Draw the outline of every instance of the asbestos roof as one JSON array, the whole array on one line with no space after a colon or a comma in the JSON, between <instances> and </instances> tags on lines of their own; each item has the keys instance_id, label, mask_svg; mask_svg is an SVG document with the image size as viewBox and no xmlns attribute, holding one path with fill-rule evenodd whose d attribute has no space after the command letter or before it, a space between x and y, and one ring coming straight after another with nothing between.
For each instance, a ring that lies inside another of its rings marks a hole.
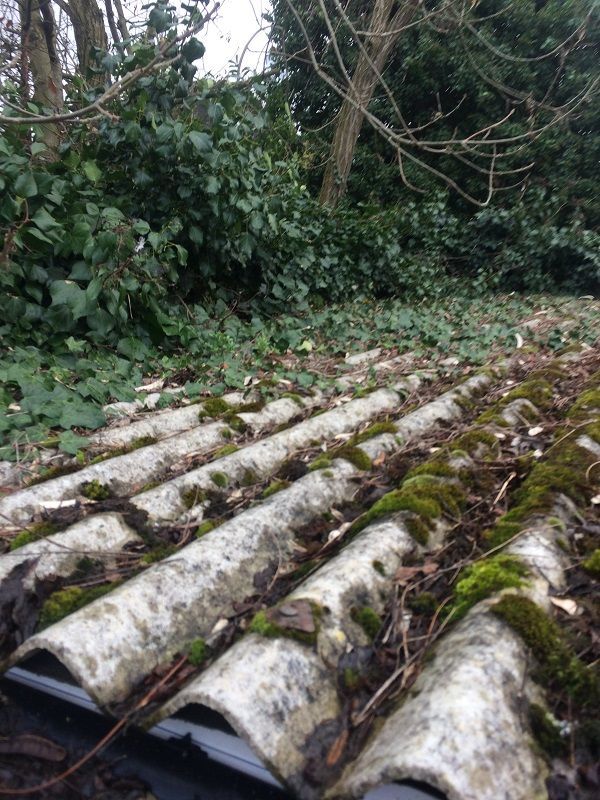
<instances>
[{"instance_id":1,"label":"asbestos roof","mask_svg":"<svg viewBox=\"0 0 600 800\"><path fill-rule=\"evenodd\" d=\"M418 781L456 800L525 800L544 796L556 769L535 743L525 703L561 714L560 688L540 680L532 645L496 609L502 586L484 586L460 621L449 614L458 571L501 552L520 564L523 576L509 588L550 618L587 620L586 603L571 596L573 570L581 568L583 528L587 552L599 543L592 521L599 497L599 351L590 349L558 356L533 353L461 373L448 364L426 369L377 349L350 360L335 388L300 394L273 391L264 399L258 387L224 396L220 403L183 404L179 408L152 412L142 402L113 405L114 423L95 434L84 464L50 454L50 478L27 486L14 469L0 498L0 655L11 676L24 682L44 672L47 690L65 678L39 656L48 653L66 669L77 700L166 737L211 727L210 752L270 782L281 784L296 798L401 798L399 783ZM561 469L572 452L567 483L553 482L537 505L531 504L539 464ZM511 535L492 550L484 533L513 508L525 509ZM367 373L380 376L372 392L355 391Z\"/></svg>"}]
</instances>

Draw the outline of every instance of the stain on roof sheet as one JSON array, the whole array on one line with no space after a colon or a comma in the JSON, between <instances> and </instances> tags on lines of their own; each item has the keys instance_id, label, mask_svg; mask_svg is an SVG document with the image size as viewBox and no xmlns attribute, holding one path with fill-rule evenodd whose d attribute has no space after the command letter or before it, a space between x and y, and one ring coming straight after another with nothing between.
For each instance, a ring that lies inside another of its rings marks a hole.
<instances>
[{"instance_id":1,"label":"stain on roof sheet","mask_svg":"<svg viewBox=\"0 0 600 800\"><path fill-rule=\"evenodd\" d=\"M388 384L362 396L329 392L262 398L255 391L159 412L135 409L95 436L85 462L67 461L0 499L0 656L10 676L32 684L46 669L46 681L66 682L78 700L164 736L211 730L222 748L265 780L280 784L298 798L390 798L401 781L418 781L454 800L523 800L544 795L561 756L586 746L576 732L590 721L590 706L600 699L599 683L591 668L597 643L585 648L594 606L587 599L597 578L600 429L600 353L590 350L553 357L532 353L458 376L440 370L412 371L406 358L390 360L378 349L353 360L353 368L373 362Z\"/></svg>"}]
</instances>

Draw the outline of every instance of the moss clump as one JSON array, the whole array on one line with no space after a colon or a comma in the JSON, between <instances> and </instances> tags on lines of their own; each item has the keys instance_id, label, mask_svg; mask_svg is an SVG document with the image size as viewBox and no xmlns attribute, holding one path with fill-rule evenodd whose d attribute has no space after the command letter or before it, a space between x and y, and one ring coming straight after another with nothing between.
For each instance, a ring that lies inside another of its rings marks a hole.
<instances>
[{"instance_id":1,"label":"moss clump","mask_svg":"<svg viewBox=\"0 0 600 800\"><path fill-rule=\"evenodd\" d=\"M435 596L430 592L423 592L409 598L407 603L410 609L416 613L430 615L434 614L438 606L438 602Z\"/></svg>"},{"instance_id":2,"label":"moss clump","mask_svg":"<svg viewBox=\"0 0 600 800\"><path fill-rule=\"evenodd\" d=\"M566 377L564 368L556 364L551 364L549 365L535 370L530 376L530 380L544 380L548 382L554 382L562 380Z\"/></svg>"},{"instance_id":3,"label":"moss clump","mask_svg":"<svg viewBox=\"0 0 600 800\"><path fill-rule=\"evenodd\" d=\"M91 500L100 501L108 499L111 495L109 487L101 483L96 479L89 482L83 483L80 492L85 497Z\"/></svg>"},{"instance_id":4,"label":"moss clump","mask_svg":"<svg viewBox=\"0 0 600 800\"><path fill-rule=\"evenodd\" d=\"M198 526L195 532L195 537L199 539L211 531L216 527L218 523L214 520L206 520Z\"/></svg>"},{"instance_id":5,"label":"moss clump","mask_svg":"<svg viewBox=\"0 0 600 800\"><path fill-rule=\"evenodd\" d=\"M229 428L226 427L221 430L220 433L221 436L226 439L231 439L233 436L233 431Z\"/></svg>"},{"instance_id":6,"label":"moss clump","mask_svg":"<svg viewBox=\"0 0 600 800\"><path fill-rule=\"evenodd\" d=\"M142 556L141 562L146 565L155 563L164 559L172 554L176 551L176 546L173 544L162 542Z\"/></svg>"},{"instance_id":7,"label":"moss clump","mask_svg":"<svg viewBox=\"0 0 600 800\"><path fill-rule=\"evenodd\" d=\"M187 656L189 663L195 666L199 666L208 658L209 650L207 645L204 639L198 638L191 643L188 650Z\"/></svg>"},{"instance_id":8,"label":"moss clump","mask_svg":"<svg viewBox=\"0 0 600 800\"><path fill-rule=\"evenodd\" d=\"M373 560L372 565L373 569L381 575L386 577L386 572L384 564L379 560Z\"/></svg>"},{"instance_id":9,"label":"moss clump","mask_svg":"<svg viewBox=\"0 0 600 800\"><path fill-rule=\"evenodd\" d=\"M215 459L221 458L228 455L232 454L240 449L237 445L233 444L227 444L216 451L214 455Z\"/></svg>"},{"instance_id":10,"label":"moss clump","mask_svg":"<svg viewBox=\"0 0 600 800\"><path fill-rule=\"evenodd\" d=\"M89 464L94 464L120 456L125 455L143 447L149 446L157 442L157 438L152 436L137 437L130 443L119 448L114 449L100 455L91 460Z\"/></svg>"},{"instance_id":11,"label":"moss clump","mask_svg":"<svg viewBox=\"0 0 600 800\"><path fill-rule=\"evenodd\" d=\"M221 398L213 397L203 401L203 410L199 413L202 416L218 417L230 411L230 407L228 403Z\"/></svg>"},{"instance_id":12,"label":"moss clump","mask_svg":"<svg viewBox=\"0 0 600 800\"><path fill-rule=\"evenodd\" d=\"M246 469L243 474L239 482L242 487L247 487L254 486L260 480L257 474L254 470L250 469Z\"/></svg>"},{"instance_id":13,"label":"moss clump","mask_svg":"<svg viewBox=\"0 0 600 800\"><path fill-rule=\"evenodd\" d=\"M448 611L454 619L461 619L474 605L500 591L509 588L520 588L524 583L523 579L528 573L527 567L515 557L501 554L476 563L462 571L460 578L454 589L454 600Z\"/></svg>"},{"instance_id":14,"label":"moss clump","mask_svg":"<svg viewBox=\"0 0 600 800\"><path fill-rule=\"evenodd\" d=\"M33 486L64 475L71 474L78 471L80 468L80 464L67 464L65 465L59 465L47 468L43 473L33 478L27 482L27 486Z\"/></svg>"},{"instance_id":15,"label":"moss clump","mask_svg":"<svg viewBox=\"0 0 600 800\"><path fill-rule=\"evenodd\" d=\"M390 421L383 421L381 422L374 423L360 433L353 436L348 442L348 446L354 447L376 436L388 433L395 434L397 433L396 426Z\"/></svg>"},{"instance_id":16,"label":"moss clump","mask_svg":"<svg viewBox=\"0 0 600 800\"><path fill-rule=\"evenodd\" d=\"M159 481L151 481L141 486L143 487L139 490L141 494L142 493L148 491L157 487L161 484L160 483Z\"/></svg>"},{"instance_id":17,"label":"moss clump","mask_svg":"<svg viewBox=\"0 0 600 800\"><path fill-rule=\"evenodd\" d=\"M466 498L464 491L456 484L444 479L426 475L420 475L412 478L399 489L391 491L382 497L352 525L351 533L355 534L375 520L400 511L407 511L417 516L420 520L406 521L412 535L423 545L428 538L423 536L423 527L427 532L433 525L433 521L441 516L445 512L455 517L459 515ZM416 535L412 531L418 531Z\"/></svg>"},{"instance_id":18,"label":"moss clump","mask_svg":"<svg viewBox=\"0 0 600 800\"><path fill-rule=\"evenodd\" d=\"M426 523L418 516L410 514L404 521L404 523L411 537L420 545L424 547L428 544L430 531L430 526Z\"/></svg>"},{"instance_id":19,"label":"moss clump","mask_svg":"<svg viewBox=\"0 0 600 800\"><path fill-rule=\"evenodd\" d=\"M291 485L289 481L285 480L273 480L265 489L262 494L262 498L265 499L282 490L287 488Z\"/></svg>"},{"instance_id":20,"label":"moss clump","mask_svg":"<svg viewBox=\"0 0 600 800\"><path fill-rule=\"evenodd\" d=\"M376 638L381 628L382 621L379 615L370 607L366 606L356 607L351 609L351 619L360 626L371 641Z\"/></svg>"},{"instance_id":21,"label":"moss clump","mask_svg":"<svg viewBox=\"0 0 600 800\"><path fill-rule=\"evenodd\" d=\"M248 629L250 633L255 633L267 638L275 638L283 635L283 630L268 619L266 612L263 610L256 613L251 622Z\"/></svg>"},{"instance_id":22,"label":"moss clump","mask_svg":"<svg viewBox=\"0 0 600 800\"><path fill-rule=\"evenodd\" d=\"M369 471L372 467L372 462L368 455L361 450L360 448L347 445L334 451L332 454L334 458L341 458L347 460L358 469L362 471Z\"/></svg>"},{"instance_id":23,"label":"moss clump","mask_svg":"<svg viewBox=\"0 0 600 800\"><path fill-rule=\"evenodd\" d=\"M595 456L587 450L577 445L571 437L558 444L549 454L550 458L547 462L537 463L521 486L514 494L515 505L498 521L493 529L485 535L490 546L495 547L501 545L525 527L533 516L542 514L547 515L552 511L557 495L563 494L570 498L576 505L584 505L591 488L586 471L595 460ZM584 427L580 432L595 437L594 425ZM557 441L565 434L559 433Z\"/></svg>"},{"instance_id":24,"label":"moss clump","mask_svg":"<svg viewBox=\"0 0 600 800\"><path fill-rule=\"evenodd\" d=\"M320 562L315 559L310 559L310 560L303 562L290 574L290 578L294 581L300 580L316 568Z\"/></svg>"},{"instance_id":25,"label":"moss clump","mask_svg":"<svg viewBox=\"0 0 600 800\"><path fill-rule=\"evenodd\" d=\"M243 433L247 430L248 426L246 422L245 423L243 419L233 412L229 412L222 416L224 422L226 422L230 428L239 433Z\"/></svg>"},{"instance_id":26,"label":"moss clump","mask_svg":"<svg viewBox=\"0 0 600 800\"><path fill-rule=\"evenodd\" d=\"M49 522L39 522L31 525L26 529L21 531L11 540L9 548L12 552L21 547L53 534L58 530L56 526Z\"/></svg>"},{"instance_id":27,"label":"moss clump","mask_svg":"<svg viewBox=\"0 0 600 800\"><path fill-rule=\"evenodd\" d=\"M181 496L181 500L186 509L190 509L199 504L208 500L208 493L203 489L199 487L191 487L191 488L182 492Z\"/></svg>"},{"instance_id":28,"label":"moss clump","mask_svg":"<svg viewBox=\"0 0 600 800\"><path fill-rule=\"evenodd\" d=\"M298 406L302 408L304 407L304 403L302 398L299 394L291 392L286 392L281 395L282 398L288 398L294 401Z\"/></svg>"},{"instance_id":29,"label":"moss clump","mask_svg":"<svg viewBox=\"0 0 600 800\"><path fill-rule=\"evenodd\" d=\"M502 406L505 406L518 399L527 399L537 408L541 410L551 408L553 397L553 390L552 386L547 380L540 378L533 378L512 389L502 400Z\"/></svg>"},{"instance_id":30,"label":"moss clump","mask_svg":"<svg viewBox=\"0 0 600 800\"><path fill-rule=\"evenodd\" d=\"M315 459L309 464L309 470L312 471L331 467L332 461L331 457L324 454L319 456Z\"/></svg>"},{"instance_id":31,"label":"moss clump","mask_svg":"<svg viewBox=\"0 0 600 800\"><path fill-rule=\"evenodd\" d=\"M245 413L256 413L261 411L264 407L266 402L264 398L255 401L244 403L237 404L230 407L230 411L236 414Z\"/></svg>"},{"instance_id":32,"label":"moss clump","mask_svg":"<svg viewBox=\"0 0 600 800\"><path fill-rule=\"evenodd\" d=\"M532 735L544 755L552 759L564 756L568 749L566 741L561 735L560 728L553 716L544 708L538 704L532 703L529 707L529 723Z\"/></svg>"},{"instance_id":33,"label":"moss clump","mask_svg":"<svg viewBox=\"0 0 600 800\"><path fill-rule=\"evenodd\" d=\"M499 443L497 437L488 431L484 430L473 429L466 432L458 437L453 443L457 448L464 450L470 455L477 454L481 448L489 449L495 452L499 451Z\"/></svg>"},{"instance_id":34,"label":"moss clump","mask_svg":"<svg viewBox=\"0 0 600 800\"><path fill-rule=\"evenodd\" d=\"M557 624L538 606L532 601L525 597L517 595L505 595L490 610L504 621L520 636L536 658L538 665L536 676L541 682L564 690L582 705L589 704L593 706L600 702L600 684L597 677L571 650Z\"/></svg>"},{"instance_id":35,"label":"moss clump","mask_svg":"<svg viewBox=\"0 0 600 800\"><path fill-rule=\"evenodd\" d=\"M588 572L595 578L600 579L600 548L598 548L586 559L582 563L582 567Z\"/></svg>"},{"instance_id":36,"label":"moss clump","mask_svg":"<svg viewBox=\"0 0 600 800\"><path fill-rule=\"evenodd\" d=\"M59 621L116 588L121 582L116 582L83 589L79 587L68 587L52 593L44 603L40 612L38 623L38 630L43 629Z\"/></svg>"},{"instance_id":37,"label":"moss clump","mask_svg":"<svg viewBox=\"0 0 600 800\"><path fill-rule=\"evenodd\" d=\"M600 409L600 390L591 390L584 393L573 407L569 415L573 420L580 419L585 419L588 415L592 414Z\"/></svg>"},{"instance_id":38,"label":"moss clump","mask_svg":"<svg viewBox=\"0 0 600 800\"><path fill-rule=\"evenodd\" d=\"M359 671L351 667L345 667L342 674L342 681L344 689L350 692L354 692L358 690L363 682Z\"/></svg>"},{"instance_id":39,"label":"moss clump","mask_svg":"<svg viewBox=\"0 0 600 800\"><path fill-rule=\"evenodd\" d=\"M228 486L229 480L226 474L217 470L216 472L211 473L210 477L213 482L217 487L221 488L225 488Z\"/></svg>"},{"instance_id":40,"label":"moss clump","mask_svg":"<svg viewBox=\"0 0 600 800\"><path fill-rule=\"evenodd\" d=\"M426 462L412 469L407 473L406 478L409 479L421 475L426 475L451 478L457 476L457 470L448 464L447 461L442 458L437 458Z\"/></svg>"}]
</instances>

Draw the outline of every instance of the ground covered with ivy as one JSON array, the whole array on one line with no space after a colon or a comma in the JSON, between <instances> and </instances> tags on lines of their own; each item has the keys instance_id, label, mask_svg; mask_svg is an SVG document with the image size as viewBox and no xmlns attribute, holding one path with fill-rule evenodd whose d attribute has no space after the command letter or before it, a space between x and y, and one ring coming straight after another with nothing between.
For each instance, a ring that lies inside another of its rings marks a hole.
<instances>
[{"instance_id":1,"label":"ground covered with ivy","mask_svg":"<svg viewBox=\"0 0 600 800\"><path fill-rule=\"evenodd\" d=\"M214 307L211 314L196 307L196 317L185 324L185 346L161 347L130 336L118 340L115 347L103 346L72 335L46 349L23 342L7 347L0 358L0 430L4 442L0 457L11 460L36 459L43 447L56 446L73 455L86 445L85 433L106 424L104 405L115 401L143 399L148 393L134 390L161 379L163 388L184 387L183 394L161 393L158 406L166 406L212 394L259 384L265 394L278 390L325 388L335 383L338 366L345 354L380 346L392 354L408 353L424 366L449 358L464 364L482 364L529 345L558 351L572 343L593 343L597 336L597 304L590 299L495 294L477 297L460 296L429 301L360 301L309 309L302 313L243 316L224 305Z\"/></svg>"}]
</instances>

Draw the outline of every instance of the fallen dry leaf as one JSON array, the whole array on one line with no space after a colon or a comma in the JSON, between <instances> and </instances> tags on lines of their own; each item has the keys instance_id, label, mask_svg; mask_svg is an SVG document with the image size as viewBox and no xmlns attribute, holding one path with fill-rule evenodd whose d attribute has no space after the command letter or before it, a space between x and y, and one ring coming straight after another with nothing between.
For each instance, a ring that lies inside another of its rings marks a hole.
<instances>
[{"instance_id":1,"label":"fallen dry leaf","mask_svg":"<svg viewBox=\"0 0 600 800\"><path fill-rule=\"evenodd\" d=\"M550 600L553 605L563 610L569 614L574 615L579 612L579 607L575 601L569 598L564 598L550 597Z\"/></svg>"},{"instance_id":2,"label":"fallen dry leaf","mask_svg":"<svg viewBox=\"0 0 600 800\"><path fill-rule=\"evenodd\" d=\"M439 566L436 562L428 561L423 564L418 566L405 566L401 567L396 571L395 580L401 585L406 585L411 579L420 574L426 576L435 573Z\"/></svg>"},{"instance_id":3,"label":"fallen dry leaf","mask_svg":"<svg viewBox=\"0 0 600 800\"><path fill-rule=\"evenodd\" d=\"M282 628L308 633L314 633L316 629L312 608L308 600L296 600L268 610L266 615L270 621Z\"/></svg>"},{"instance_id":4,"label":"fallen dry leaf","mask_svg":"<svg viewBox=\"0 0 600 800\"><path fill-rule=\"evenodd\" d=\"M65 759L67 752L64 748L48 739L37 735L24 733L10 738L0 739L0 753L15 755L23 755L41 759L46 761L59 762Z\"/></svg>"},{"instance_id":5,"label":"fallen dry leaf","mask_svg":"<svg viewBox=\"0 0 600 800\"><path fill-rule=\"evenodd\" d=\"M334 766L339 760L346 746L350 734L346 728L337 738L331 747L326 758L326 764L330 767Z\"/></svg>"}]
</instances>

